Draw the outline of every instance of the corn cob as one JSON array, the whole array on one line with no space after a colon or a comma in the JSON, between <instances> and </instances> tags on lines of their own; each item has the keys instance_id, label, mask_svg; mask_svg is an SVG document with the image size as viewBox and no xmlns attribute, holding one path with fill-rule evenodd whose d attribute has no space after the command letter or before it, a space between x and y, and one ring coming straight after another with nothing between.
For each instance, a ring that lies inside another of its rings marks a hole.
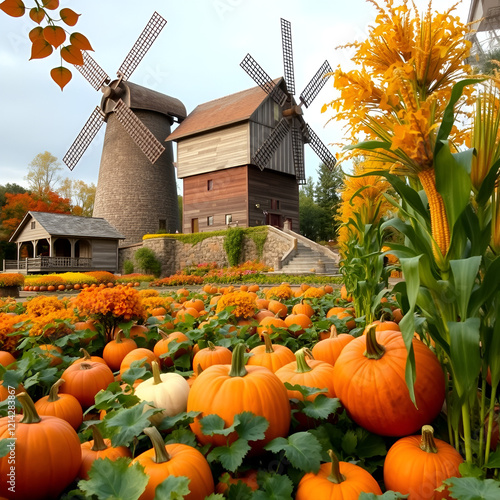
<instances>
[{"instance_id":1,"label":"corn cob","mask_svg":"<svg viewBox=\"0 0 500 500\"><path fill-rule=\"evenodd\" d=\"M450 233L448 221L443 199L436 189L434 169L430 168L419 172L418 177L427 196L430 211L431 225L431 233L434 240L433 251L436 258L438 257L438 251L444 256L448 251L450 244Z\"/></svg>"}]
</instances>

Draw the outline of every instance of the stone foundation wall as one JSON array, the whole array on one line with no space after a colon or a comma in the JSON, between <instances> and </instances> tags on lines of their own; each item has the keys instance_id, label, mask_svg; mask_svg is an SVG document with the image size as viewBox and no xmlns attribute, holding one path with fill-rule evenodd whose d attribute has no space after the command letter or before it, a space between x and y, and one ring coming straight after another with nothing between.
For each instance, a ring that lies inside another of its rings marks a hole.
<instances>
[{"instance_id":1,"label":"stone foundation wall","mask_svg":"<svg viewBox=\"0 0 500 500\"><path fill-rule=\"evenodd\" d=\"M161 276L163 277L172 275L188 266L214 262L220 267L225 267L229 265L226 253L224 249L224 236L215 236L206 239L194 245L181 242L174 238L158 238L146 239L141 243L119 247L119 272L123 273L124 261L131 260L134 264L134 272L141 272L134 258L135 252L143 246L152 250L162 265ZM259 260L256 244L251 237L244 236L240 259L240 263L257 260L273 268L279 268L281 259L296 246L296 238L269 226L267 238L264 245L262 256Z\"/></svg>"}]
</instances>

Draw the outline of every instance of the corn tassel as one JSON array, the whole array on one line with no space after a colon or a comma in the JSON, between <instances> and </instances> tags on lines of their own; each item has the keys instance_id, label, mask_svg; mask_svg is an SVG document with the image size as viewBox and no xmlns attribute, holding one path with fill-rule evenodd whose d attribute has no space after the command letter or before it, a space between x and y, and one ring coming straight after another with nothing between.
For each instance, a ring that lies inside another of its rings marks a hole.
<instances>
[{"instance_id":1,"label":"corn tassel","mask_svg":"<svg viewBox=\"0 0 500 500\"><path fill-rule=\"evenodd\" d=\"M443 199L436 189L435 180L435 174L434 169L426 169L418 173L418 177L427 196L430 210L431 226L431 233L435 243L433 246L433 253L437 259L439 256L438 251L445 257L450 245L450 233L448 221Z\"/></svg>"}]
</instances>

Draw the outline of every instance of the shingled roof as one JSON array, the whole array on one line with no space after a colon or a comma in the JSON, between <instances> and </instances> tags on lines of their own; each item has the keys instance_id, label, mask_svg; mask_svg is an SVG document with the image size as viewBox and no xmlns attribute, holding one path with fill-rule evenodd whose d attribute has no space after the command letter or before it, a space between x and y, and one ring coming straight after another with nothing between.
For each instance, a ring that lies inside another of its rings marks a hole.
<instances>
[{"instance_id":1,"label":"shingled roof","mask_svg":"<svg viewBox=\"0 0 500 500\"><path fill-rule=\"evenodd\" d=\"M252 115L255 111L268 96L268 94L258 86L242 91L241 91L197 106L166 140L173 141L183 138L244 121L249 120ZM284 78L279 78L274 80L275 85L280 85Z\"/></svg>"},{"instance_id":2,"label":"shingled roof","mask_svg":"<svg viewBox=\"0 0 500 500\"><path fill-rule=\"evenodd\" d=\"M78 237L93 238L120 239L126 238L120 233L109 223L105 219L70 215L65 214L29 211L25 216L10 239L13 242L30 218L36 221L52 236Z\"/></svg>"}]
</instances>

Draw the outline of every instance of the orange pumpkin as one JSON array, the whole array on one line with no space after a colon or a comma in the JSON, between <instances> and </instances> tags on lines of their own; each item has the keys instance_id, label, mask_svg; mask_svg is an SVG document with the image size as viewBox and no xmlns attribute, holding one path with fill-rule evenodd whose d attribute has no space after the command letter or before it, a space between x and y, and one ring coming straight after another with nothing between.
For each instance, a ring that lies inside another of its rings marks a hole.
<instances>
[{"instance_id":1,"label":"orange pumpkin","mask_svg":"<svg viewBox=\"0 0 500 500\"><path fill-rule=\"evenodd\" d=\"M375 479L365 470L359 466L348 462L339 462L331 450L328 452L333 462L322 464L318 473L307 473L303 476L298 485L295 500L328 499L357 500L362 492L380 495L382 494L380 487Z\"/></svg>"},{"instance_id":2,"label":"orange pumpkin","mask_svg":"<svg viewBox=\"0 0 500 500\"><path fill-rule=\"evenodd\" d=\"M220 479L215 488L215 493L225 494L226 492L232 484L244 483L253 491L257 490L259 487L257 480L257 470L252 469L233 477L226 472L222 475Z\"/></svg>"},{"instance_id":3,"label":"orange pumpkin","mask_svg":"<svg viewBox=\"0 0 500 500\"><path fill-rule=\"evenodd\" d=\"M414 386L416 406L411 400L405 378L407 355L406 347L400 331L389 331L375 332L375 325L370 325L367 334L355 339L345 346L335 364L333 375L336 393L354 421L372 433L389 436L404 436L414 433L425 424L433 421L440 412L445 396L445 383L442 368L435 354L419 340L412 339L417 377Z\"/></svg>"},{"instance_id":4,"label":"orange pumpkin","mask_svg":"<svg viewBox=\"0 0 500 500\"><path fill-rule=\"evenodd\" d=\"M412 499L419 500L430 500L448 498L447 491L435 492L436 488L440 487L443 481L451 477L460 477L459 466L464 460L456 449L446 442L433 437L433 427L424 424L421 436L417 435L404 437L395 442L388 451L384 463L384 480L386 488L406 494Z\"/></svg>"},{"instance_id":5,"label":"orange pumpkin","mask_svg":"<svg viewBox=\"0 0 500 500\"><path fill-rule=\"evenodd\" d=\"M191 346L184 348L178 348L175 352L171 352L176 344L187 342L189 342L189 338L183 333L179 331L171 332L170 335L160 331L161 339L154 345L153 350L154 354L160 359L161 366L165 368L173 366L174 362L173 360L191 351ZM170 346L171 342L174 345Z\"/></svg>"},{"instance_id":6,"label":"orange pumpkin","mask_svg":"<svg viewBox=\"0 0 500 500\"><path fill-rule=\"evenodd\" d=\"M262 333L267 333L270 335L276 332L284 331L288 328L284 320L274 316L266 316L259 322L259 326L257 328L257 332L262 339Z\"/></svg>"},{"instance_id":7,"label":"orange pumpkin","mask_svg":"<svg viewBox=\"0 0 500 500\"><path fill-rule=\"evenodd\" d=\"M35 500L50 498L58 498L62 492L76 477L81 461L81 450L78 435L71 425L63 419L51 416L39 416L30 397L27 393L20 393L17 397L23 408L23 416L15 415L15 450L0 458L0 475L3 479L0 483L0 495L9 498L15 498ZM8 416L0 419L0 440L12 437L12 418ZM15 462L15 477L14 484L9 484L9 480L13 458ZM15 484L15 497L8 489Z\"/></svg>"},{"instance_id":8,"label":"orange pumpkin","mask_svg":"<svg viewBox=\"0 0 500 500\"><path fill-rule=\"evenodd\" d=\"M61 378L53 384L48 395L41 398L35 402L35 407L39 415L53 416L61 418L65 420L76 430L79 428L83 421L83 412L82 407L78 400L73 395L64 393L59 394L59 388L65 381Z\"/></svg>"},{"instance_id":9,"label":"orange pumpkin","mask_svg":"<svg viewBox=\"0 0 500 500\"><path fill-rule=\"evenodd\" d=\"M311 328L313 325L311 318L307 315L302 313L294 314L293 313L285 317L284 321L288 328L295 327L290 331L296 336L298 336L305 332L306 328ZM298 327L300 329L294 329Z\"/></svg>"},{"instance_id":10,"label":"orange pumpkin","mask_svg":"<svg viewBox=\"0 0 500 500\"><path fill-rule=\"evenodd\" d=\"M284 318L288 313L288 309L286 305L278 300L272 299L270 299L268 305L268 310L272 312L275 315L279 317Z\"/></svg>"},{"instance_id":11,"label":"orange pumpkin","mask_svg":"<svg viewBox=\"0 0 500 500\"><path fill-rule=\"evenodd\" d=\"M63 362L62 357L61 358L63 352L61 348L52 344L41 344L37 346L37 347L44 352L41 355L42 357L50 359L50 366L52 367L57 366Z\"/></svg>"},{"instance_id":12,"label":"orange pumpkin","mask_svg":"<svg viewBox=\"0 0 500 500\"><path fill-rule=\"evenodd\" d=\"M124 358L120 366L120 375L123 375L124 372L128 370L133 362L142 360L148 369L151 369L151 361L159 361L158 357L150 349L142 348L138 348L129 352Z\"/></svg>"},{"instance_id":13,"label":"orange pumpkin","mask_svg":"<svg viewBox=\"0 0 500 500\"><path fill-rule=\"evenodd\" d=\"M208 368L197 377L193 383L188 398L187 411L201 412L190 425L200 443L218 446L227 446L228 441L232 442L238 437L233 433L228 436L214 435L204 435L201 431L200 419L204 416L217 413L224 421L227 426L233 425L234 416L245 411L250 411L259 416L265 417L269 423L264 439L252 442L253 451L257 452L267 443L277 437L284 437L288 434L291 418L290 405L286 389L278 377L266 368L258 366L245 366L244 355L246 348L245 344L239 343L234 347L231 365L214 365Z\"/></svg>"},{"instance_id":14,"label":"orange pumpkin","mask_svg":"<svg viewBox=\"0 0 500 500\"><path fill-rule=\"evenodd\" d=\"M84 409L93 405L95 396L99 391L107 388L109 384L115 380L112 371L106 364L94 361L71 364L61 376L65 381L60 387L60 392L71 394L78 400Z\"/></svg>"},{"instance_id":15,"label":"orange pumpkin","mask_svg":"<svg viewBox=\"0 0 500 500\"><path fill-rule=\"evenodd\" d=\"M82 459L80 468L77 476L82 479L89 479L88 473L92 466L95 460L108 458L113 461L121 457L131 457L131 452L127 447L123 446L113 447L110 439L103 439L102 435L96 425L92 425L93 440L81 444Z\"/></svg>"},{"instance_id":16,"label":"orange pumpkin","mask_svg":"<svg viewBox=\"0 0 500 500\"><path fill-rule=\"evenodd\" d=\"M6 351L0 351L0 365L6 367L15 362L16 360L12 354L10 352Z\"/></svg>"},{"instance_id":17,"label":"orange pumpkin","mask_svg":"<svg viewBox=\"0 0 500 500\"><path fill-rule=\"evenodd\" d=\"M312 306L307 302L303 300L300 303L296 304L292 307L292 314L304 314L310 317L314 316L314 310Z\"/></svg>"},{"instance_id":18,"label":"orange pumpkin","mask_svg":"<svg viewBox=\"0 0 500 500\"><path fill-rule=\"evenodd\" d=\"M344 347L354 339L353 335L345 334L338 334L335 325L331 325L330 330L330 335L328 338L321 340L313 346L312 353L315 359L327 362L333 366L335 363Z\"/></svg>"},{"instance_id":19,"label":"orange pumpkin","mask_svg":"<svg viewBox=\"0 0 500 500\"><path fill-rule=\"evenodd\" d=\"M203 500L214 492L214 482L210 467L204 456L194 447L178 443L165 445L164 441L155 427L145 428L144 432L152 440L153 448L144 452L132 460L131 465L138 463L144 467L144 472L149 478L146 488L138 500L153 500L155 496L155 490L158 485L170 476L184 476L190 479L189 485L190 493L183 498L187 500Z\"/></svg>"},{"instance_id":20,"label":"orange pumpkin","mask_svg":"<svg viewBox=\"0 0 500 500\"><path fill-rule=\"evenodd\" d=\"M260 345L255 347L250 351L251 355L248 359L247 365L252 365L263 366L269 369L270 371L275 372L283 366L295 360L295 355L288 347L278 344L272 344L270 337L267 333L263 333L262 337L264 341L264 345Z\"/></svg>"},{"instance_id":21,"label":"orange pumpkin","mask_svg":"<svg viewBox=\"0 0 500 500\"><path fill-rule=\"evenodd\" d=\"M231 364L232 352L227 348L223 346L215 346L212 342L208 342L208 347L201 349L194 355L192 363L193 367L198 371L198 366L202 371L215 364Z\"/></svg>"},{"instance_id":22,"label":"orange pumpkin","mask_svg":"<svg viewBox=\"0 0 500 500\"><path fill-rule=\"evenodd\" d=\"M76 364L86 362L94 362L101 363L106 365L105 361L102 357L93 355L91 356L84 348L80 348L80 352L84 355L80 358L75 360L72 364Z\"/></svg>"},{"instance_id":23,"label":"orange pumpkin","mask_svg":"<svg viewBox=\"0 0 500 500\"><path fill-rule=\"evenodd\" d=\"M137 344L133 339L124 337L123 331L119 331L116 335L114 340L107 343L103 350L102 356L107 365L114 371L119 370L121 363L126 355L131 351L137 348Z\"/></svg>"}]
</instances>

